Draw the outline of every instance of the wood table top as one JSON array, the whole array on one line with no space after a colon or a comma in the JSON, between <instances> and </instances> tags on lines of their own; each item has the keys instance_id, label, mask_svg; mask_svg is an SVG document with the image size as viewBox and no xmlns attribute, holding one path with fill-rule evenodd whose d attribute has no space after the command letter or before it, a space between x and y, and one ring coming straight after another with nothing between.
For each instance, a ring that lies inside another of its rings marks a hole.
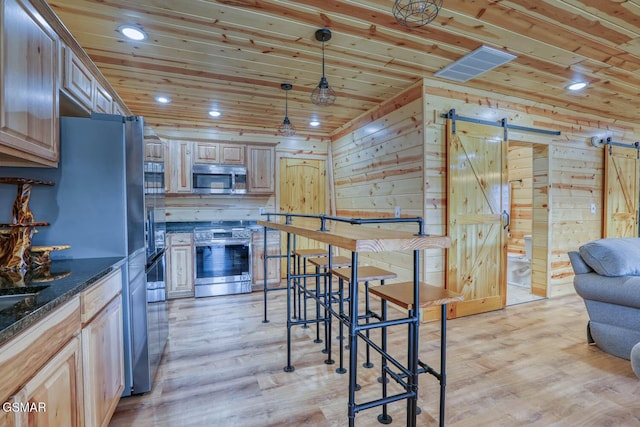
<instances>
[{"instance_id":1,"label":"wood table top","mask_svg":"<svg viewBox=\"0 0 640 427\"><path fill-rule=\"evenodd\" d=\"M403 250L418 250L440 248L448 248L450 244L450 238L446 236L437 236L431 235L419 236L410 232L386 229L384 224L380 224L380 228L375 228L338 221L326 220L326 231L320 231L321 223L320 219L314 218L293 217L290 225L285 223L285 217L278 217L270 221L258 220L259 225L305 237L351 251L366 252L377 252Z\"/></svg>"}]
</instances>

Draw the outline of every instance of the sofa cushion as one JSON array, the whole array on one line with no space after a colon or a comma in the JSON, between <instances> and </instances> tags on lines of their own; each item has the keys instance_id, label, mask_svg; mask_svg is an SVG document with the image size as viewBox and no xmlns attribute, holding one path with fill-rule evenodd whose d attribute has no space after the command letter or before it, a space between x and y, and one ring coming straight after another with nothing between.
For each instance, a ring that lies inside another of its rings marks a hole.
<instances>
[{"instance_id":1,"label":"sofa cushion","mask_svg":"<svg viewBox=\"0 0 640 427\"><path fill-rule=\"evenodd\" d=\"M611 238L607 239L602 239L585 244L579 248L579 252L584 261L599 274L605 276L640 276L640 238Z\"/></svg>"}]
</instances>

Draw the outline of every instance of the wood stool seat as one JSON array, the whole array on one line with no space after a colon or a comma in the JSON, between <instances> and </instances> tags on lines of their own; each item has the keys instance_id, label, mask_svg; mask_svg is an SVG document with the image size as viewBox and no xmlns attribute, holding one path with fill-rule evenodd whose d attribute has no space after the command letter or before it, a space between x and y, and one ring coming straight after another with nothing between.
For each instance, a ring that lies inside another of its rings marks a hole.
<instances>
[{"instance_id":1,"label":"wood stool seat","mask_svg":"<svg viewBox=\"0 0 640 427\"><path fill-rule=\"evenodd\" d=\"M334 256L332 259L332 267L346 267L351 266L351 259L345 256ZM316 258L311 258L307 261L313 265L320 268L329 268L329 257L318 257Z\"/></svg>"},{"instance_id":2,"label":"wood stool seat","mask_svg":"<svg viewBox=\"0 0 640 427\"><path fill-rule=\"evenodd\" d=\"M404 283L391 284L383 286L370 288L369 292L381 298L407 309L412 309L414 301L414 282L402 282ZM435 286L420 282L420 295L419 307L422 308L433 306L441 305L463 300L463 295Z\"/></svg>"},{"instance_id":3,"label":"wood stool seat","mask_svg":"<svg viewBox=\"0 0 640 427\"><path fill-rule=\"evenodd\" d=\"M357 278L358 282L365 282L377 280L383 280L396 278L398 274L373 266L359 266L357 269ZM332 268L331 272L334 276L347 282L351 281L352 267L342 267L340 268Z\"/></svg>"},{"instance_id":4,"label":"wood stool seat","mask_svg":"<svg viewBox=\"0 0 640 427\"><path fill-rule=\"evenodd\" d=\"M325 249L321 248L310 248L308 249L298 249L293 251L292 254L294 256L311 258L312 257L327 257L329 252Z\"/></svg>"}]
</instances>

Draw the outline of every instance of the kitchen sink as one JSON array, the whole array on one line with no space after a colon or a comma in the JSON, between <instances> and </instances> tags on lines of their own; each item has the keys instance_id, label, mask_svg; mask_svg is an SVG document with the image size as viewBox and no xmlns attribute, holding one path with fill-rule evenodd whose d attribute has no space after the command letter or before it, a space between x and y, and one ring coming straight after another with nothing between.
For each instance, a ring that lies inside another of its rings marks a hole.
<instances>
[{"instance_id":1,"label":"kitchen sink","mask_svg":"<svg viewBox=\"0 0 640 427\"><path fill-rule=\"evenodd\" d=\"M34 297L41 291L47 288L49 286L29 286L25 287L20 287L0 288L0 311L14 306L15 304L23 302L25 306L30 306L35 304L35 300Z\"/></svg>"},{"instance_id":2,"label":"kitchen sink","mask_svg":"<svg viewBox=\"0 0 640 427\"><path fill-rule=\"evenodd\" d=\"M27 293L29 294L7 295L0 295L0 311L1 311L27 299L27 298L32 297L36 295L36 293Z\"/></svg>"}]
</instances>

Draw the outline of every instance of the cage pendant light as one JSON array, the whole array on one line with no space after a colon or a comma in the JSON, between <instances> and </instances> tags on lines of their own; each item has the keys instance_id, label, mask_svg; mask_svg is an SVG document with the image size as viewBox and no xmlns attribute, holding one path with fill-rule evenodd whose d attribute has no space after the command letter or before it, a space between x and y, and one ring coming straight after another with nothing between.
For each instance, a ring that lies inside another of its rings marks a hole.
<instances>
[{"instance_id":1,"label":"cage pendant light","mask_svg":"<svg viewBox=\"0 0 640 427\"><path fill-rule=\"evenodd\" d=\"M296 131L294 127L291 123L288 117L288 91L292 89L292 85L289 83L282 83L281 87L285 92L285 115L284 119L282 123L278 129L278 133L283 136L291 136L295 135Z\"/></svg>"},{"instance_id":2,"label":"cage pendant light","mask_svg":"<svg viewBox=\"0 0 640 427\"><path fill-rule=\"evenodd\" d=\"M434 20L437 16L441 7L442 7L443 0L395 0L392 11L395 18L398 23L406 27L413 28L424 26Z\"/></svg>"},{"instance_id":3,"label":"cage pendant light","mask_svg":"<svg viewBox=\"0 0 640 427\"><path fill-rule=\"evenodd\" d=\"M310 98L312 103L321 106L328 106L333 104L336 99L336 93L330 86L325 76L325 68L324 45L325 42L331 39L331 30L325 28L315 31L315 39L322 42L322 76L317 87L312 92Z\"/></svg>"}]
</instances>

